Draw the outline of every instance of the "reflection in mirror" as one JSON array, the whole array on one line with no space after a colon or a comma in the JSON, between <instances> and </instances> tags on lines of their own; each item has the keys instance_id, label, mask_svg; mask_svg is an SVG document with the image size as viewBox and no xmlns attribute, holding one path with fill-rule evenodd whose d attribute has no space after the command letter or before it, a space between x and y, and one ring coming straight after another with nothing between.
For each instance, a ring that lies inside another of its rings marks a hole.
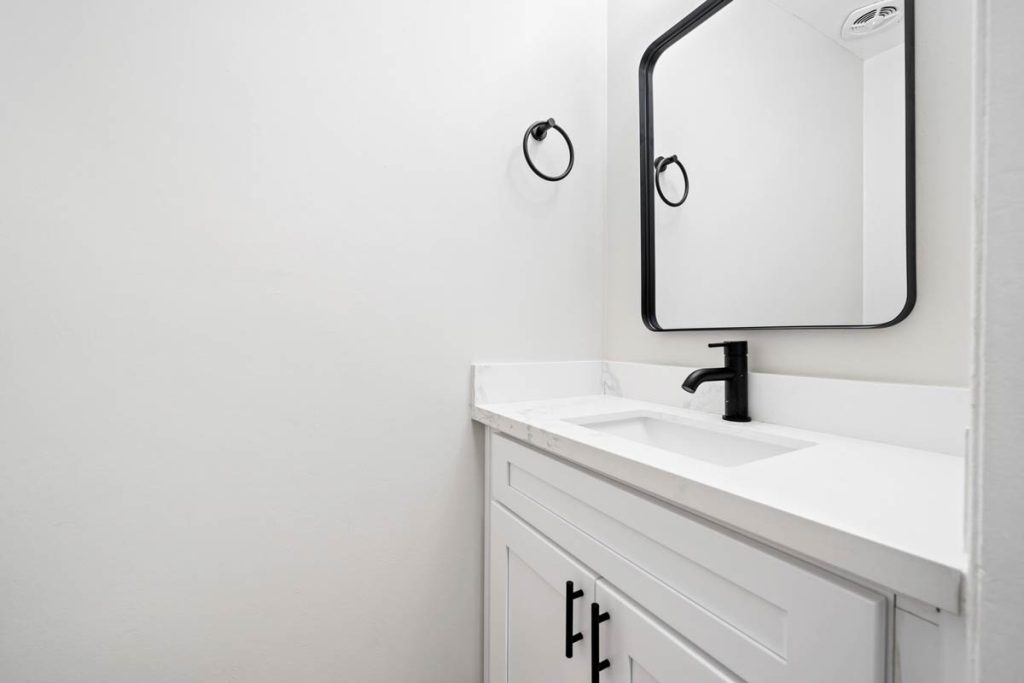
<instances>
[{"instance_id":1,"label":"reflection in mirror","mask_svg":"<svg viewBox=\"0 0 1024 683\"><path fill-rule=\"evenodd\" d=\"M644 163L663 158L645 183L645 237L645 318L652 327L666 329L887 325L902 319L913 305L913 198L908 193L907 149L912 149L912 128L908 130L908 53L912 6L901 1L865 5L864 0L737 0L725 5L657 57L651 84L653 131L647 131ZM676 156L679 164L663 162Z\"/></svg>"}]
</instances>

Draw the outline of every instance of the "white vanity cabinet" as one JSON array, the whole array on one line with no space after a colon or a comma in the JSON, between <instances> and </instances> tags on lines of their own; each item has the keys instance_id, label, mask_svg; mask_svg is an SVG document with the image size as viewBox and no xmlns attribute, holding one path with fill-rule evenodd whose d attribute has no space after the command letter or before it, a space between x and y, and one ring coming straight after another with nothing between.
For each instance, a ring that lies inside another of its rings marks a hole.
<instances>
[{"instance_id":1,"label":"white vanity cabinet","mask_svg":"<svg viewBox=\"0 0 1024 683\"><path fill-rule=\"evenodd\" d=\"M733 682L760 683L888 683L891 598L810 566L492 431L488 431L489 525L487 648L490 683L592 682L623 683ZM566 631L582 634L566 657ZM567 584L582 593L567 609ZM594 664L607 660L608 666L595 672ZM597 623L594 617L604 613L608 620Z\"/></svg>"}]
</instances>

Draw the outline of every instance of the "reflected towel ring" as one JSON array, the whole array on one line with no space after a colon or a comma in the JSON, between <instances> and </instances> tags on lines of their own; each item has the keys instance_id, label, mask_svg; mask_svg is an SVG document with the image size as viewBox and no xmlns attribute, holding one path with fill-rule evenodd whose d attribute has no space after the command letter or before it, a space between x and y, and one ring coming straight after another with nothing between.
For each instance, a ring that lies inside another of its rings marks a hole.
<instances>
[{"instance_id":1,"label":"reflected towel ring","mask_svg":"<svg viewBox=\"0 0 1024 683\"><path fill-rule=\"evenodd\" d=\"M658 157L654 163L656 169L655 178L655 184L657 192L664 203L672 207L679 207L683 205L688 197L690 186L688 175L685 168L676 155L669 157ZM663 192L660 181L661 175L672 164L676 164L682 173L684 184L684 190L682 198L677 202L670 201Z\"/></svg>"},{"instance_id":2,"label":"reflected towel ring","mask_svg":"<svg viewBox=\"0 0 1024 683\"><path fill-rule=\"evenodd\" d=\"M523 152L530 169L539 177L550 182L557 182L566 178L573 169L575 158L574 147L567 133L552 118L545 121L539 121L531 125L527 130L523 140ZM569 163L564 172L558 176L549 176L540 171L533 162L529 153L528 144L531 137L538 142L546 139L548 131L552 129L556 130L563 138L567 145L569 153Z\"/></svg>"}]
</instances>

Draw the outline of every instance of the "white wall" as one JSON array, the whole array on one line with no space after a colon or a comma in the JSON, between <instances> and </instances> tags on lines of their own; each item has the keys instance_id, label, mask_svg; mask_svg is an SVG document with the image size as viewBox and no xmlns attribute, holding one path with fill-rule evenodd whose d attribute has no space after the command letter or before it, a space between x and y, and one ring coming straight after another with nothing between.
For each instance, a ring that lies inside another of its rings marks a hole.
<instances>
[{"instance_id":1,"label":"white wall","mask_svg":"<svg viewBox=\"0 0 1024 683\"><path fill-rule=\"evenodd\" d=\"M659 59L654 74L654 137L657 156L681 155L693 187L683 209L655 202L657 318L662 327L673 328L825 324L861 324L863 313L863 168L864 61L789 12L765 0L729 4ZM682 175L673 168L664 174L666 184ZM681 197L682 182L667 194ZM742 264L743 277L736 277L736 264Z\"/></svg>"},{"instance_id":2,"label":"white wall","mask_svg":"<svg viewBox=\"0 0 1024 683\"><path fill-rule=\"evenodd\" d=\"M969 596L969 638L973 683L999 683L1024 680L1024 651L1021 647L1024 630L1024 534L1020 531L1024 513L1024 384L1024 357L1021 352L1024 324L1024 144L1020 123L1024 118L1024 88L1021 77L1024 49L1019 30L1024 24L1024 6L1017 0L987 0L979 3L979 43L978 153L979 225L978 254L980 258L975 393L976 400L975 435L971 472L973 556Z\"/></svg>"},{"instance_id":3,"label":"white wall","mask_svg":"<svg viewBox=\"0 0 1024 683\"><path fill-rule=\"evenodd\" d=\"M918 264L919 301L910 319L886 330L742 332L740 336L750 340L752 368L765 372L961 386L968 385L970 323L971 125L971 54L972 0L951 0L940 3L917 3ZM609 0L609 101L608 212L606 280L605 355L610 359L704 366L719 360L721 353L705 348L707 342L723 340L723 333L655 333L645 330L640 318L639 183L637 76L640 57L649 43L698 4L698 0Z\"/></svg>"},{"instance_id":4,"label":"white wall","mask_svg":"<svg viewBox=\"0 0 1024 683\"><path fill-rule=\"evenodd\" d=\"M905 77L905 50L902 44L863 61L864 100L863 121L863 185L864 189L863 214L863 320L869 324L877 324L893 320L902 310L906 300L906 136Z\"/></svg>"},{"instance_id":5,"label":"white wall","mask_svg":"<svg viewBox=\"0 0 1024 683\"><path fill-rule=\"evenodd\" d=\"M5 4L0 30L0 600L0 681L129 683L330 681L478 683L481 673L481 454L468 417L471 360L599 357L605 133L605 5L590 0L330 2L326 0L169 2L39 0ZM579 162L570 180L554 187L528 174L518 148L528 123L553 115L575 136Z\"/></svg>"}]
</instances>

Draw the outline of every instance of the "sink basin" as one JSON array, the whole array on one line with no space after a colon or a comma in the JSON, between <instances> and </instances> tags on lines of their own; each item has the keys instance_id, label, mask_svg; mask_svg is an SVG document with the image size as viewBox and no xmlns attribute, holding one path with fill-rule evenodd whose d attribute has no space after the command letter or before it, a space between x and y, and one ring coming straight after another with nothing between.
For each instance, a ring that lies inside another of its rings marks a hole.
<instances>
[{"instance_id":1,"label":"sink basin","mask_svg":"<svg viewBox=\"0 0 1024 683\"><path fill-rule=\"evenodd\" d=\"M815 445L809 442L768 435L739 434L726 427L711 427L707 425L678 418L668 418L652 414L620 415L610 416L595 416L568 420L573 423L593 430L725 467L734 467L795 451Z\"/></svg>"}]
</instances>

